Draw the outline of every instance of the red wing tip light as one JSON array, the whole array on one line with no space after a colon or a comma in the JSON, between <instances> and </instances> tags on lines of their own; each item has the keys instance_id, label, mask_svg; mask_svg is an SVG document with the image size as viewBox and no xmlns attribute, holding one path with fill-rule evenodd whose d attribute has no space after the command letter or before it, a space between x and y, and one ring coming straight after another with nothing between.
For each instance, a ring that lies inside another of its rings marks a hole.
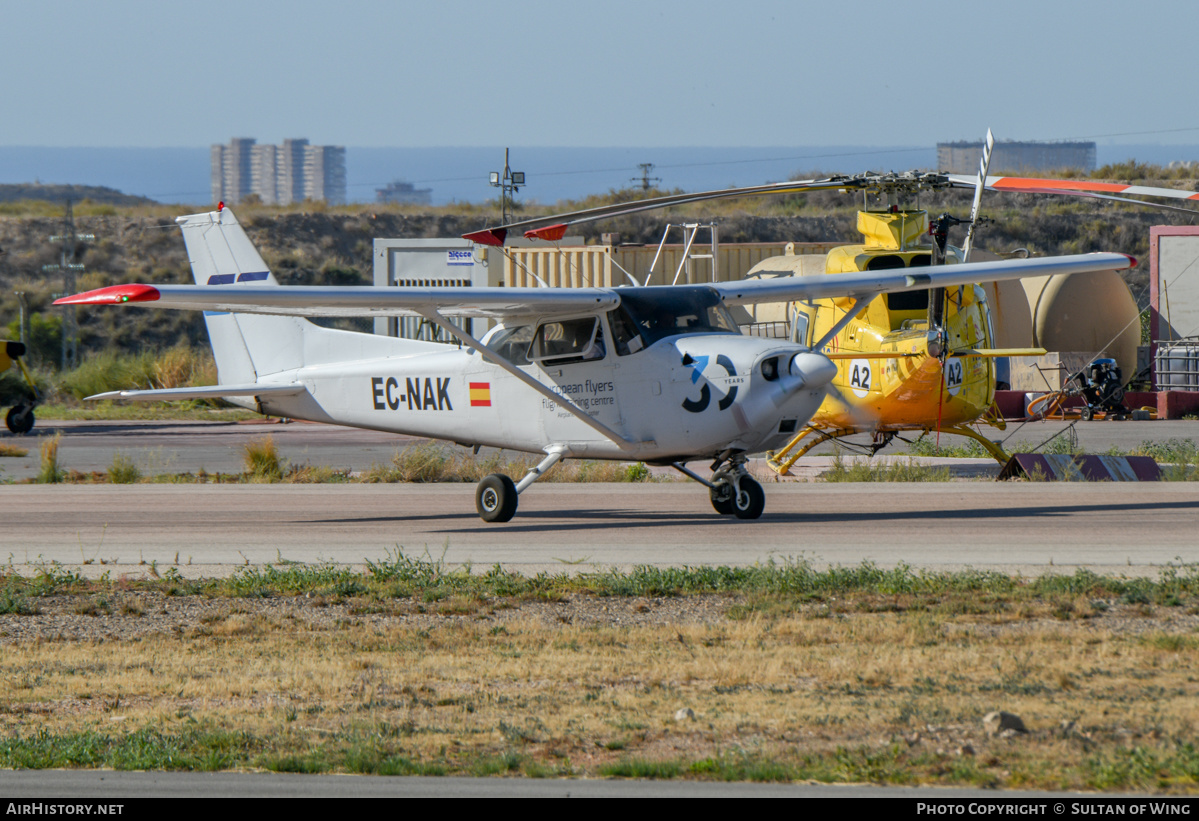
<instances>
[{"instance_id":1,"label":"red wing tip light","mask_svg":"<svg viewBox=\"0 0 1199 821\"><path fill-rule=\"evenodd\" d=\"M129 302L146 302L159 300L160 292L152 286L140 284L127 284L123 285L112 286L61 298L55 301L53 305L110 304L119 304Z\"/></svg>"},{"instance_id":2,"label":"red wing tip light","mask_svg":"<svg viewBox=\"0 0 1199 821\"><path fill-rule=\"evenodd\" d=\"M1130 255L1124 254L1124 256L1128 259L1130 264L1129 267L1132 268L1136 267L1138 264L1138 260L1134 257Z\"/></svg>"},{"instance_id":3,"label":"red wing tip light","mask_svg":"<svg viewBox=\"0 0 1199 821\"><path fill-rule=\"evenodd\" d=\"M507 233L507 229L503 228L485 229L480 231L464 234L463 238L477 243L492 246L499 247L503 246Z\"/></svg>"},{"instance_id":4,"label":"red wing tip light","mask_svg":"<svg viewBox=\"0 0 1199 821\"><path fill-rule=\"evenodd\" d=\"M530 230L525 232L524 236L529 239L539 239L549 241L556 241L562 239L567 231L567 224L555 224Z\"/></svg>"}]
</instances>

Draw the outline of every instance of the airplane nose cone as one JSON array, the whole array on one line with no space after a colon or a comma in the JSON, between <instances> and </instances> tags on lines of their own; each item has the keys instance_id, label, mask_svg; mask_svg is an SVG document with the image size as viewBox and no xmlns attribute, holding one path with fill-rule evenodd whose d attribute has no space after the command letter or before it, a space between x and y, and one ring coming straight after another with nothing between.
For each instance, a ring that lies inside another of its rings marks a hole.
<instances>
[{"instance_id":1,"label":"airplane nose cone","mask_svg":"<svg viewBox=\"0 0 1199 821\"><path fill-rule=\"evenodd\" d=\"M808 351L797 353L791 360L790 367L791 374L801 378L805 387L810 388L819 388L829 383L837 373L837 367L830 359L819 353Z\"/></svg>"}]
</instances>

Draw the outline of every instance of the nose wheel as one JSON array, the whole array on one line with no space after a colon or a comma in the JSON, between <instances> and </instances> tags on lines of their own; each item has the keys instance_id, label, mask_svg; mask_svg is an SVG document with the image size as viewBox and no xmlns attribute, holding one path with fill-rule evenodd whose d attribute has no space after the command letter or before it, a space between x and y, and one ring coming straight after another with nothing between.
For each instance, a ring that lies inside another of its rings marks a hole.
<instances>
[{"instance_id":1,"label":"nose wheel","mask_svg":"<svg viewBox=\"0 0 1199 821\"><path fill-rule=\"evenodd\" d=\"M740 478L737 484L737 490L733 500L733 514L738 518L747 520L760 518L764 510L765 502L765 496L762 486L754 479L747 475Z\"/></svg>"},{"instance_id":2,"label":"nose wheel","mask_svg":"<svg viewBox=\"0 0 1199 821\"><path fill-rule=\"evenodd\" d=\"M674 463L674 467L689 477L709 486L710 500L714 510L721 515L732 515L745 520L760 518L764 511L765 495L762 486L744 469L744 459L735 460L727 467L714 473L712 481L706 481L679 463Z\"/></svg>"}]
</instances>

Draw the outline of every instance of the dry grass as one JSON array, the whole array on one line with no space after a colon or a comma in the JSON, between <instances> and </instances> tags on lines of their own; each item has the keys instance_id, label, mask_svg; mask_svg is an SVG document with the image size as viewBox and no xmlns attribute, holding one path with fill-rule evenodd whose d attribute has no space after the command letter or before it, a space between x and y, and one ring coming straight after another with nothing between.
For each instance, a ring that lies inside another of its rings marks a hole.
<instances>
[{"instance_id":1,"label":"dry grass","mask_svg":"<svg viewBox=\"0 0 1199 821\"><path fill-rule=\"evenodd\" d=\"M8 738L146 732L174 738L204 727L236 734L254 754L230 760L232 766L389 772L401 760L408 771L479 772L501 760L528 774L636 774L650 762L663 773L717 776L753 765L740 776L904 783L973 784L1014 788L1195 790L1199 780L1193 748L1185 752L1199 719L1193 661L1195 635L1170 628L1164 610L1148 608L1140 620L1044 619L1035 606L1025 614L938 616L927 611L871 612L880 602L850 599L802 607L777 617L636 626L569 624L552 607L493 602L457 619L341 614L318 621L301 604L262 611L236 602L185 632L122 642L28 642L7 644L0 668L8 692L0 722ZM1016 738L988 738L981 725L982 716L998 708L1020 714L1032 732ZM693 709L695 721L674 721L680 708Z\"/></svg>"},{"instance_id":2,"label":"dry grass","mask_svg":"<svg viewBox=\"0 0 1199 821\"><path fill-rule=\"evenodd\" d=\"M250 481L255 482L274 483L283 480L284 466L279 456L278 451L272 435L252 440L244 446L244 456L245 472Z\"/></svg>"},{"instance_id":3,"label":"dry grass","mask_svg":"<svg viewBox=\"0 0 1199 821\"><path fill-rule=\"evenodd\" d=\"M28 450L17 446L6 443L0 443L0 457L23 457L28 454Z\"/></svg>"},{"instance_id":4,"label":"dry grass","mask_svg":"<svg viewBox=\"0 0 1199 821\"><path fill-rule=\"evenodd\" d=\"M201 351L178 346L161 353L156 359L153 366L153 382L156 387L164 389L217 384L217 373L214 359L208 350Z\"/></svg>"},{"instance_id":5,"label":"dry grass","mask_svg":"<svg viewBox=\"0 0 1199 821\"><path fill-rule=\"evenodd\" d=\"M62 434L59 433L42 441L40 448L40 470L36 482L41 483L52 484L64 481L65 475L58 462L58 452Z\"/></svg>"},{"instance_id":6,"label":"dry grass","mask_svg":"<svg viewBox=\"0 0 1199 821\"><path fill-rule=\"evenodd\" d=\"M337 482L392 483L477 482L491 473L504 473L518 480L541 460L536 455L497 453L477 458L466 451L431 442L413 446L397 452L389 465L375 464L360 474L325 466L291 463L281 456L273 437L269 435L251 440L244 445L244 472L240 474L162 473L144 475L128 455L117 452L107 472L86 473L58 468L57 458L58 436L43 443L43 470L35 482L95 483L107 481L114 483L159 482L277 483L281 482L303 484ZM654 480L645 464L586 460L565 460L543 475L542 482L639 482Z\"/></svg>"},{"instance_id":7,"label":"dry grass","mask_svg":"<svg viewBox=\"0 0 1199 821\"><path fill-rule=\"evenodd\" d=\"M373 464L359 479L367 483L387 482L411 483L452 482L474 483L491 474L502 473L518 480L544 458L528 454L508 454L501 451L482 457L473 456L466 452L430 442L411 446L396 452L390 465ZM649 481L650 473L644 465L588 460L566 460L556 465L538 481L545 482L618 482Z\"/></svg>"}]
</instances>

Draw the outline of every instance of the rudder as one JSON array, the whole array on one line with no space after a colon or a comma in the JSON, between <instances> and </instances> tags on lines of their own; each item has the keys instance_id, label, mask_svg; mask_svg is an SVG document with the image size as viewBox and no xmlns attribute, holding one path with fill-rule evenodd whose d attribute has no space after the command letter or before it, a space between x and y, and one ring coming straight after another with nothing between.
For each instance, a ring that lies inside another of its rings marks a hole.
<instances>
[{"instance_id":1,"label":"rudder","mask_svg":"<svg viewBox=\"0 0 1199 821\"><path fill-rule=\"evenodd\" d=\"M298 317L270 316L204 311L204 317L218 371L218 381L222 384L242 384L256 382L259 377L301 367L303 363L303 337L307 328L316 327ZM175 221L180 225L196 285L234 285L245 282L260 286L277 286L278 282L232 212L220 206L216 211L180 217Z\"/></svg>"}]
</instances>

